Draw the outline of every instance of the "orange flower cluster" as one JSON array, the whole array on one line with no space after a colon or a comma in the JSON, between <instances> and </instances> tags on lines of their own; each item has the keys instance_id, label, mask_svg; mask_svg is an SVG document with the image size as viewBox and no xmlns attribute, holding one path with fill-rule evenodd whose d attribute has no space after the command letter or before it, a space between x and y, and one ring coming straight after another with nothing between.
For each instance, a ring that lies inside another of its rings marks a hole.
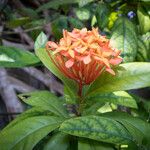
<instances>
[{"instance_id":1,"label":"orange flower cluster","mask_svg":"<svg viewBox=\"0 0 150 150\"><path fill-rule=\"evenodd\" d=\"M50 57L55 64L59 69L62 72L68 77L76 81L81 85L85 85L89 84L95 80L103 71L106 71L115 76L115 72L110 68L114 65L117 65L122 62L122 58L119 56L120 52L119 50L111 48L109 45L109 41L105 36L101 36L98 32L98 28L94 28L90 31L89 31L85 28L84 28L80 30L78 29L73 29L72 33L65 30L63 32L63 38L60 39L59 43L51 42L53 41L48 41L46 45L46 49Z\"/></svg>"}]
</instances>

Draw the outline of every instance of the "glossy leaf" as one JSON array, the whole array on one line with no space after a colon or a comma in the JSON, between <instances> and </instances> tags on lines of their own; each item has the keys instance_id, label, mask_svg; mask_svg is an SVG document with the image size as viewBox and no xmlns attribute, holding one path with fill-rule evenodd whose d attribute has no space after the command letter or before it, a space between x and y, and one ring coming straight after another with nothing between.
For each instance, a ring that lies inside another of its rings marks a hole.
<instances>
[{"instance_id":1,"label":"glossy leaf","mask_svg":"<svg viewBox=\"0 0 150 150\"><path fill-rule=\"evenodd\" d=\"M44 109L40 107L34 107L32 108L27 110L21 114L19 115L12 121L3 129L3 131L8 129L14 126L20 122L21 122L26 119L31 117L42 116L54 116L54 114L46 109Z\"/></svg>"},{"instance_id":2,"label":"glossy leaf","mask_svg":"<svg viewBox=\"0 0 150 150\"><path fill-rule=\"evenodd\" d=\"M116 91L118 92L109 93L101 94L97 94L93 96L89 97L87 97L86 101L91 103L98 102L101 104L102 103L107 102L115 104L124 106L133 108L137 108L137 105L135 100L134 97L131 96L131 95L124 91Z\"/></svg>"},{"instance_id":3,"label":"glossy leaf","mask_svg":"<svg viewBox=\"0 0 150 150\"><path fill-rule=\"evenodd\" d=\"M22 18L18 18L10 21L6 23L6 26L9 28L15 28L19 26L25 25L25 24L30 22L30 18L28 17L20 17Z\"/></svg>"},{"instance_id":4,"label":"glossy leaf","mask_svg":"<svg viewBox=\"0 0 150 150\"><path fill-rule=\"evenodd\" d=\"M150 31L150 17L145 10L145 8L141 5L139 5L138 8L137 13L140 26L141 31L143 34L149 31Z\"/></svg>"},{"instance_id":5,"label":"glossy leaf","mask_svg":"<svg viewBox=\"0 0 150 150\"><path fill-rule=\"evenodd\" d=\"M73 135L81 137L85 137L91 139L98 140L96 141L101 141L109 143L121 144L125 144L132 140L132 138L128 132L121 124L116 121L104 117L94 116L88 116L84 117L80 117L71 119L66 121L62 123L60 127L60 131Z\"/></svg>"},{"instance_id":6,"label":"glossy leaf","mask_svg":"<svg viewBox=\"0 0 150 150\"><path fill-rule=\"evenodd\" d=\"M36 54L47 68L55 75L64 82L65 85L68 86L69 89L73 94L77 92L77 87L76 83L72 80L64 76L62 72L61 73L59 69L58 71L58 69L54 64L48 55L48 54L44 48L42 48L34 50L36 51Z\"/></svg>"},{"instance_id":7,"label":"glossy leaf","mask_svg":"<svg viewBox=\"0 0 150 150\"><path fill-rule=\"evenodd\" d=\"M78 142L78 150L114 150L114 149L111 145L100 142L99 142L92 140L86 139L82 139L80 138Z\"/></svg>"},{"instance_id":8,"label":"glossy leaf","mask_svg":"<svg viewBox=\"0 0 150 150\"><path fill-rule=\"evenodd\" d=\"M133 117L125 113L117 112L110 112L112 113L108 113L101 115L112 119L113 119L119 122L126 127L126 128L130 133L132 135L133 139L138 146L142 146L142 145L146 147L149 147L150 145L150 140L149 142L150 136L148 133L150 132L150 127L149 123L145 122L142 120L138 118Z\"/></svg>"},{"instance_id":9,"label":"glossy leaf","mask_svg":"<svg viewBox=\"0 0 150 150\"><path fill-rule=\"evenodd\" d=\"M116 91L125 90L136 89L150 86L150 63L143 63L145 62L138 63L134 62L136 63L131 63L121 64L119 68L116 71L116 75L114 76L111 75L106 72L101 74L93 83L90 87L87 93L87 95L93 95L99 93L107 93Z\"/></svg>"},{"instance_id":10,"label":"glossy leaf","mask_svg":"<svg viewBox=\"0 0 150 150\"><path fill-rule=\"evenodd\" d=\"M68 117L68 114L64 105L64 101L61 100L53 94L47 91L37 91L35 92L28 93L22 94L20 94L19 97L26 103L32 106L34 106L44 108L59 116Z\"/></svg>"},{"instance_id":11,"label":"glossy leaf","mask_svg":"<svg viewBox=\"0 0 150 150\"><path fill-rule=\"evenodd\" d=\"M37 10L37 12L40 12L47 9L57 9L60 8L58 7L62 5L71 4L78 3L78 0L72 0L74 1L66 0L59 0L55 1L57 0L54 0L50 1L40 6Z\"/></svg>"},{"instance_id":12,"label":"glossy leaf","mask_svg":"<svg viewBox=\"0 0 150 150\"><path fill-rule=\"evenodd\" d=\"M45 145L43 149L44 150L61 150L59 149L64 150L68 150L69 144L69 135L67 135L63 133L59 132L59 133L54 134L48 141Z\"/></svg>"},{"instance_id":13,"label":"glossy leaf","mask_svg":"<svg viewBox=\"0 0 150 150\"><path fill-rule=\"evenodd\" d=\"M45 136L52 131L58 127L62 121L61 119L57 117L45 116L35 116L37 117L33 117L27 118L24 120L18 123L14 126L6 130L5 130L0 133L0 142L1 150L11 149L12 150L21 150L23 149L32 150L35 145Z\"/></svg>"},{"instance_id":14,"label":"glossy leaf","mask_svg":"<svg viewBox=\"0 0 150 150\"><path fill-rule=\"evenodd\" d=\"M145 62L143 61L148 61L148 50L144 42L140 39L138 39L138 49L136 59L138 61Z\"/></svg>"},{"instance_id":15,"label":"glossy leaf","mask_svg":"<svg viewBox=\"0 0 150 150\"><path fill-rule=\"evenodd\" d=\"M34 45L34 49L37 50L41 48L45 48L46 43L48 40L46 35L42 32L38 35L38 36L36 40Z\"/></svg>"},{"instance_id":16,"label":"glossy leaf","mask_svg":"<svg viewBox=\"0 0 150 150\"><path fill-rule=\"evenodd\" d=\"M11 68L16 67L22 67L38 64L40 61L33 53L29 52L28 51L13 47L0 46L0 67L6 67L10 68L11 66Z\"/></svg>"},{"instance_id":17,"label":"glossy leaf","mask_svg":"<svg viewBox=\"0 0 150 150\"><path fill-rule=\"evenodd\" d=\"M78 0L79 7L82 7L94 1L95 0Z\"/></svg>"},{"instance_id":18,"label":"glossy leaf","mask_svg":"<svg viewBox=\"0 0 150 150\"><path fill-rule=\"evenodd\" d=\"M76 93L72 93L66 85L64 88L64 96L67 104L76 104L78 97L79 96L74 94Z\"/></svg>"},{"instance_id":19,"label":"glossy leaf","mask_svg":"<svg viewBox=\"0 0 150 150\"><path fill-rule=\"evenodd\" d=\"M99 3L101 4L98 4L96 11L96 17L98 25L98 26L100 29L104 29L104 27L106 27L108 23L109 13L110 15L110 10L108 6L108 4L103 3Z\"/></svg>"},{"instance_id":20,"label":"glossy leaf","mask_svg":"<svg viewBox=\"0 0 150 150\"><path fill-rule=\"evenodd\" d=\"M88 9L84 8L80 8L76 9L75 13L76 11L76 15L78 18L79 19L83 21L85 21L89 19L91 14L90 15L90 11Z\"/></svg>"},{"instance_id":21,"label":"glossy leaf","mask_svg":"<svg viewBox=\"0 0 150 150\"><path fill-rule=\"evenodd\" d=\"M55 38L58 40L62 37L62 33L63 29L67 29L68 27L68 21L66 16L60 16L60 17L55 19L51 24L52 32Z\"/></svg>"},{"instance_id":22,"label":"glossy leaf","mask_svg":"<svg viewBox=\"0 0 150 150\"><path fill-rule=\"evenodd\" d=\"M84 23L83 25L82 21L79 20L79 19L71 17L68 17L68 21L71 25L72 29L75 28L82 29L84 27Z\"/></svg>"},{"instance_id":23,"label":"glossy leaf","mask_svg":"<svg viewBox=\"0 0 150 150\"><path fill-rule=\"evenodd\" d=\"M121 50L121 56L123 57L123 61L126 62L131 62L135 60L135 58L137 51L137 37L134 25L133 26L132 22L125 18L121 17L115 22L115 25L113 26L112 33L110 41L111 46L120 50Z\"/></svg>"}]
</instances>

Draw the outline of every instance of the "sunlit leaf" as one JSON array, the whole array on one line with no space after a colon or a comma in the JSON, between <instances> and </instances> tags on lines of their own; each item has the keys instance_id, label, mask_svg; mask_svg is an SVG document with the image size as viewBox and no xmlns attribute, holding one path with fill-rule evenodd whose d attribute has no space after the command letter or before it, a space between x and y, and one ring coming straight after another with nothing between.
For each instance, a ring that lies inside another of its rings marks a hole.
<instances>
[{"instance_id":1,"label":"sunlit leaf","mask_svg":"<svg viewBox=\"0 0 150 150\"><path fill-rule=\"evenodd\" d=\"M85 137L87 138L105 142L110 143L120 144L124 144L128 143L132 141L132 138L129 133L121 124L114 120L103 117L97 116L85 116L87 117L83 117L73 118L68 120L62 123L60 127L60 131L73 135L81 137Z\"/></svg>"},{"instance_id":2,"label":"sunlit leaf","mask_svg":"<svg viewBox=\"0 0 150 150\"><path fill-rule=\"evenodd\" d=\"M49 133L58 127L62 121L59 117L45 116L35 116L37 117L33 117L27 118L16 124L12 127L8 129L1 132L0 135L0 142L1 150L11 149L12 150L19 150L23 148L28 150L32 150L35 145L44 137Z\"/></svg>"},{"instance_id":3,"label":"sunlit leaf","mask_svg":"<svg viewBox=\"0 0 150 150\"><path fill-rule=\"evenodd\" d=\"M40 61L33 53L29 52L28 51L13 47L0 46L0 67L9 67L7 68L14 67L22 67L34 65L39 63Z\"/></svg>"},{"instance_id":4,"label":"sunlit leaf","mask_svg":"<svg viewBox=\"0 0 150 150\"><path fill-rule=\"evenodd\" d=\"M117 19L113 27L112 32L111 38L110 40L110 44L111 46L120 50L121 50L121 55L123 58L123 62L130 62L134 61L136 56L137 50L137 37L135 29L135 27L132 22L127 19L123 17L119 17L119 19Z\"/></svg>"},{"instance_id":5,"label":"sunlit leaf","mask_svg":"<svg viewBox=\"0 0 150 150\"><path fill-rule=\"evenodd\" d=\"M68 117L68 115L66 109L64 105L64 102L57 97L53 94L47 91L37 91L29 93L21 94L18 96L26 103L32 106L41 107L41 108L45 108L55 114L59 116Z\"/></svg>"},{"instance_id":6,"label":"sunlit leaf","mask_svg":"<svg viewBox=\"0 0 150 150\"><path fill-rule=\"evenodd\" d=\"M150 17L145 10L140 4L138 7L137 13L139 21L140 27L142 33L146 33L146 32L150 31Z\"/></svg>"},{"instance_id":7,"label":"sunlit leaf","mask_svg":"<svg viewBox=\"0 0 150 150\"><path fill-rule=\"evenodd\" d=\"M150 86L150 63L143 63L145 62L138 63L134 62L136 63L131 63L121 64L117 71L116 69L116 75L114 76L111 75L106 72L102 73L91 85L87 93L87 95L93 95L99 93L107 93L116 91L125 90L136 89Z\"/></svg>"}]
</instances>

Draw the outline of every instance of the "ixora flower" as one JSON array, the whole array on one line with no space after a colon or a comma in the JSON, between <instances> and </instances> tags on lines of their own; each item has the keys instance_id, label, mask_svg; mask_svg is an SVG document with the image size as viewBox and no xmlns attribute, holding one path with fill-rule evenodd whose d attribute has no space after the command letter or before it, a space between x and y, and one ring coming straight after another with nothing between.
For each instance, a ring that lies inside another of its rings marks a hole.
<instances>
[{"instance_id":1,"label":"ixora flower","mask_svg":"<svg viewBox=\"0 0 150 150\"><path fill-rule=\"evenodd\" d=\"M68 77L76 81L80 85L87 85L94 81L102 72L106 71L115 76L115 72L110 68L114 65L117 65L122 62L122 58L118 55L120 55L120 51L111 47L109 43L110 42L105 36L101 36L99 33L97 28L93 28L90 32L85 28L84 28L80 30L78 29L73 29L72 33L65 30L63 30L63 38L60 39L59 43L56 43L52 41L48 41L46 45L46 49L50 57L59 70L65 74Z\"/></svg>"}]
</instances>

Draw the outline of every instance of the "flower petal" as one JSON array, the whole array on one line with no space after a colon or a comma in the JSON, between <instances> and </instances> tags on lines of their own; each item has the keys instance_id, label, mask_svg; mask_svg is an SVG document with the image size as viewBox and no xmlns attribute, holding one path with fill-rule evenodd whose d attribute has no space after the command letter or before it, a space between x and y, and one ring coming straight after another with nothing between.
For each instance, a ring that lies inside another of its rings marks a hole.
<instances>
[{"instance_id":1,"label":"flower petal","mask_svg":"<svg viewBox=\"0 0 150 150\"><path fill-rule=\"evenodd\" d=\"M74 58L75 55L73 50L69 50L68 52L71 57Z\"/></svg>"},{"instance_id":2,"label":"flower petal","mask_svg":"<svg viewBox=\"0 0 150 150\"><path fill-rule=\"evenodd\" d=\"M69 60L65 62L65 66L68 68L72 67L74 63L74 60L73 59L69 59Z\"/></svg>"},{"instance_id":3,"label":"flower petal","mask_svg":"<svg viewBox=\"0 0 150 150\"><path fill-rule=\"evenodd\" d=\"M106 71L113 75L115 75L115 72L110 68L106 68Z\"/></svg>"},{"instance_id":4,"label":"flower petal","mask_svg":"<svg viewBox=\"0 0 150 150\"><path fill-rule=\"evenodd\" d=\"M122 62L122 58L113 58L115 59L111 59L110 58L109 63L113 65L117 65L121 63Z\"/></svg>"},{"instance_id":5,"label":"flower petal","mask_svg":"<svg viewBox=\"0 0 150 150\"><path fill-rule=\"evenodd\" d=\"M84 57L83 60L84 64L89 64L91 62L91 58L89 54L88 56Z\"/></svg>"},{"instance_id":6,"label":"flower petal","mask_svg":"<svg viewBox=\"0 0 150 150\"><path fill-rule=\"evenodd\" d=\"M58 47L53 53L53 55L61 51L66 51L68 49L66 47L62 46L60 47Z\"/></svg>"},{"instance_id":7,"label":"flower petal","mask_svg":"<svg viewBox=\"0 0 150 150\"><path fill-rule=\"evenodd\" d=\"M51 41L47 42L47 45L52 48L58 48L58 46L55 42Z\"/></svg>"}]
</instances>

